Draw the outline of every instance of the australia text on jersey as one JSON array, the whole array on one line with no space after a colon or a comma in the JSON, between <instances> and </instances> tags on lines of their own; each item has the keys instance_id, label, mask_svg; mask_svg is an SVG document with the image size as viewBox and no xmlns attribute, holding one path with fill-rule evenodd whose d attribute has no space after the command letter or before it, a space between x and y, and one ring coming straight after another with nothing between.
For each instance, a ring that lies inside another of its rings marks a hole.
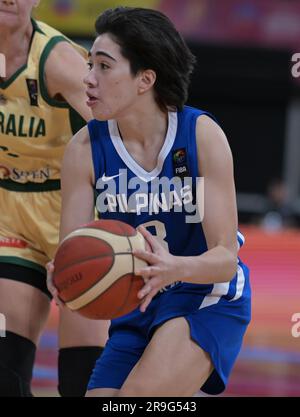
<instances>
[{"instance_id":1,"label":"australia text on jersey","mask_svg":"<svg viewBox=\"0 0 300 417\"><path fill-rule=\"evenodd\" d=\"M0 111L0 133L13 136L20 138L25 137L36 138L42 136L42 137L46 136L46 125L45 120L37 117L32 117L26 118L26 116L22 115L17 116L13 114L9 114L7 117L3 112Z\"/></svg>"},{"instance_id":2,"label":"australia text on jersey","mask_svg":"<svg viewBox=\"0 0 300 417\"><path fill-rule=\"evenodd\" d=\"M182 178L178 177L155 177L148 181L136 175L128 180L127 175L127 169L120 169L118 174L110 175L105 174L97 180L96 187L98 194L96 202L96 206L99 213L111 212L128 213L135 213L139 215L146 213L149 215L157 214L161 212L185 212L186 223L197 223L202 221L204 216L204 177L186 177Z\"/></svg>"}]
</instances>

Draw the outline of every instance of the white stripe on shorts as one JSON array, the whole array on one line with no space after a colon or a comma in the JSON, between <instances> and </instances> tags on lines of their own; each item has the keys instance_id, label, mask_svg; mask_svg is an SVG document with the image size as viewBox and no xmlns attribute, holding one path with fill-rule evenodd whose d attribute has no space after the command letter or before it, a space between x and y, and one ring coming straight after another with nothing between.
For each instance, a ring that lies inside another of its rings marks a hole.
<instances>
[{"instance_id":1,"label":"white stripe on shorts","mask_svg":"<svg viewBox=\"0 0 300 417\"><path fill-rule=\"evenodd\" d=\"M220 299L222 296L227 294L229 289L230 282L226 282L222 283L217 283L213 285L213 287L212 292L205 296L199 308L200 309L216 304Z\"/></svg>"},{"instance_id":2,"label":"white stripe on shorts","mask_svg":"<svg viewBox=\"0 0 300 417\"><path fill-rule=\"evenodd\" d=\"M239 249L243 246L245 242L245 238L241 232L239 230L237 233L238 241ZM241 244L240 242L241 240Z\"/></svg>"},{"instance_id":3,"label":"white stripe on shorts","mask_svg":"<svg viewBox=\"0 0 300 417\"><path fill-rule=\"evenodd\" d=\"M245 283L245 279L244 272L241 266L239 265L238 264L237 273L237 280L236 289L236 293L233 299L229 300L232 301L234 301L240 298L242 295Z\"/></svg>"},{"instance_id":4,"label":"white stripe on shorts","mask_svg":"<svg viewBox=\"0 0 300 417\"><path fill-rule=\"evenodd\" d=\"M227 294L229 290L230 282L226 282L222 283L218 283L214 284L213 288L211 293L205 296L199 308L200 309L213 305L218 303L221 297ZM236 293L234 297L229 301L234 301L240 298L242 295L245 283L245 276L242 268L239 264L237 267L237 274Z\"/></svg>"}]
</instances>

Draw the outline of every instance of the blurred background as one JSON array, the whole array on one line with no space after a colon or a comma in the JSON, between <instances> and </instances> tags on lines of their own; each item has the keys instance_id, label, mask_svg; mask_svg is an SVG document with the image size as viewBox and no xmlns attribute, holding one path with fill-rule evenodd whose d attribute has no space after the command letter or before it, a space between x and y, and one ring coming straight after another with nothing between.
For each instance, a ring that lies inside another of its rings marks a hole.
<instances>
[{"instance_id":1,"label":"blurred background","mask_svg":"<svg viewBox=\"0 0 300 417\"><path fill-rule=\"evenodd\" d=\"M300 396L300 172L300 0L126 0L43 0L36 12L35 17L48 23L90 49L94 35L94 21L103 9L120 5L156 8L168 15L185 38L197 58L198 64L192 80L188 104L207 110L215 115L226 133L234 156L240 228L247 238L240 257L249 265L252 279L253 304L252 321L246 334L245 341L225 395L240 396ZM57 310L53 305L47 329L41 339L37 364L34 371L34 391L36 395L56 395L57 373L56 369L57 347L56 327L57 323Z\"/></svg>"}]
</instances>

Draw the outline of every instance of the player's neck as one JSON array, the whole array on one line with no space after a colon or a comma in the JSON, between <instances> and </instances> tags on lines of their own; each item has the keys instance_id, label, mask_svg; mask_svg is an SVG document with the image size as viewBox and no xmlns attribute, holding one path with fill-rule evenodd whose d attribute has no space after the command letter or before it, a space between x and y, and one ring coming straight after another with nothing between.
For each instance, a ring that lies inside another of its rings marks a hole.
<instances>
[{"instance_id":1,"label":"player's neck","mask_svg":"<svg viewBox=\"0 0 300 417\"><path fill-rule=\"evenodd\" d=\"M33 28L30 21L27 26L16 31L11 29L4 30L2 27L0 37L0 52L6 56L7 65L10 61L14 61L16 57L22 57L27 56L30 44L31 36L32 36Z\"/></svg>"},{"instance_id":2,"label":"player's neck","mask_svg":"<svg viewBox=\"0 0 300 417\"><path fill-rule=\"evenodd\" d=\"M124 143L129 142L138 142L142 145L146 146L150 143L164 141L168 126L168 115L167 111L164 112L158 108L156 104L154 104L151 109L151 106L137 108L133 111L121 118L117 120L119 131Z\"/></svg>"}]
</instances>

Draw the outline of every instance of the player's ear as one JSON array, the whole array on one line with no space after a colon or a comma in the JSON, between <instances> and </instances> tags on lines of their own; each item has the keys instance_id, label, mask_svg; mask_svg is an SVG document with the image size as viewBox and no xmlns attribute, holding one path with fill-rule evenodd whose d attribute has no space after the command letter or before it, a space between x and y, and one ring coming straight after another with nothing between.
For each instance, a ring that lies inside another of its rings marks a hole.
<instances>
[{"instance_id":1,"label":"player's ear","mask_svg":"<svg viewBox=\"0 0 300 417\"><path fill-rule=\"evenodd\" d=\"M33 7L38 7L38 6L40 2L40 0L35 0L34 3Z\"/></svg>"},{"instance_id":2,"label":"player's ear","mask_svg":"<svg viewBox=\"0 0 300 417\"><path fill-rule=\"evenodd\" d=\"M140 75L140 80L138 88L138 92L141 94L142 94L149 90L154 84L156 80L156 75L155 71L151 70L152 69L148 69L143 71L142 71Z\"/></svg>"}]
</instances>

